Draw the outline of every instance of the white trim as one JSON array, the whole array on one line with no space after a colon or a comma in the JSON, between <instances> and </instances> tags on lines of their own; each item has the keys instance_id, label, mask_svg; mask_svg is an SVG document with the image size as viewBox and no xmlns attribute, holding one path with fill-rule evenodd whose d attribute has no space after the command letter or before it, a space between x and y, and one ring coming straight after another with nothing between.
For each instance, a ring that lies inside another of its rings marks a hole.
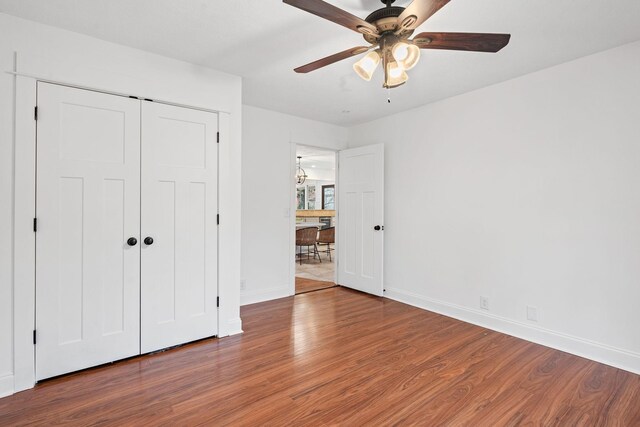
<instances>
[{"instance_id":1,"label":"white trim","mask_svg":"<svg viewBox=\"0 0 640 427\"><path fill-rule=\"evenodd\" d=\"M16 227L15 214L15 198L16 200L15 185L16 137L16 115L17 93L17 76L13 76L12 98L13 106L12 104L11 155L12 160L11 191L10 195L12 205L14 209L11 213L11 218L10 241L11 246L10 253L10 265L11 273L10 277L11 283L9 296L11 303L9 307L11 319L10 344L12 352L11 357L11 372L4 374L0 380L0 398L13 393L15 388L14 382L15 362L14 342L15 338L15 308L13 303L15 295L15 277L16 277L14 265L15 261L15 231ZM13 51L13 69L17 71L17 52Z\"/></svg>"},{"instance_id":2,"label":"white trim","mask_svg":"<svg viewBox=\"0 0 640 427\"><path fill-rule=\"evenodd\" d=\"M26 73L22 73L15 71L6 71L7 74L16 76L29 78L41 82L54 84L85 90L103 93L111 95L126 97L134 97L140 100L150 100L154 102L169 105L203 111L207 112L231 114L230 112L222 110L215 110L207 108L190 105L187 105L164 100L157 99L140 95L128 94L112 91L105 89L79 85L67 82L54 80Z\"/></svg>"},{"instance_id":3,"label":"white trim","mask_svg":"<svg viewBox=\"0 0 640 427\"><path fill-rule=\"evenodd\" d=\"M239 311L240 307L240 268L241 252L240 243L241 181L239 176L241 165L241 143L233 144L231 136L231 115L224 114L219 116L219 122L218 131L220 131L218 181L219 185L218 198L218 210L220 217L220 223L218 227L218 240L220 247L226 249L218 252L219 261L218 268L218 295L220 299L218 333L220 337L227 336L242 332L242 328Z\"/></svg>"},{"instance_id":4,"label":"white trim","mask_svg":"<svg viewBox=\"0 0 640 427\"><path fill-rule=\"evenodd\" d=\"M232 319L227 322L226 333L225 335L218 337L229 336L243 333L242 326L242 321L240 317L236 317L238 318Z\"/></svg>"},{"instance_id":5,"label":"white trim","mask_svg":"<svg viewBox=\"0 0 640 427\"><path fill-rule=\"evenodd\" d=\"M36 104L36 84L34 80L17 75L16 88L15 119L14 202L14 314L14 391L18 392L33 387L35 383L35 348L32 341L32 332L35 327L35 234L33 230L33 219L35 215L35 157L36 123L34 119L34 108Z\"/></svg>"},{"instance_id":6,"label":"white trim","mask_svg":"<svg viewBox=\"0 0 640 427\"><path fill-rule=\"evenodd\" d=\"M289 185L290 197L289 220L289 247L290 251L289 256L289 282L287 286L288 291L287 295L295 295L296 254L295 236L296 226L297 194L295 181L296 169L296 150L297 144L294 142L290 142L290 174ZM258 302L256 299L252 302Z\"/></svg>"},{"instance_id":7,"label":"white trim","mask_svg":"<svg viewBox=\"0 0 640 427\"><path fill-rule=\"evenodd\" d=\"M526 340L535 343L589 359L634 373L640 374L640 354L613 347L600 343L546 329L541 327L513 320L481 311L429 298L410 292L394 288L386 288L385 297L426 310L434 312Z\"/></svg>"},{"instance_id":8,"label":"white trim","mask_svg":"<svg viewBox=\"0 0 640 427\"><path fill-rule=\"evenodd\" d=\"M14 393L14 376L11 374L0 377L0 398L8 396Z\"/></svg>"},{"instance_id":9,"label":"white trim","mask_svg":"<svg viewBox=\"0 0 640 427\"><path fill-rule=\"evenodd\" d=\"M243 292L241 296L241 306L287 297L292 295L290 292L290 283L282 286L265 289L250 291Z\"/></svg>"},{"instance_id":10,"label":"white trim","mask_svg":"<svg viewBox=\"0 0 640 427\"><path fill-rule=\"evenodd\" d=\"M334 253L333 257L334 267L334 284L339 285L338 279L339 271L339 256L338 256L340 248L339 235L340 208L339 187L340 185L339 180L340 158L339 154L340 150L335 150L335 165L334 188L334 198L335 210L334 225L335 229L334 234Z\"/></svg>"}]
</instances>

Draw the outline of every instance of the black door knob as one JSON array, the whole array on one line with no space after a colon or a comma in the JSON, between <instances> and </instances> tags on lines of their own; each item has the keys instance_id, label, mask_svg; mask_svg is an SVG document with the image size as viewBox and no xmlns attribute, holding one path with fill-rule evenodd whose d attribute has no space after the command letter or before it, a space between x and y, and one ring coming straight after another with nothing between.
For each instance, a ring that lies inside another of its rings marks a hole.
<instances>
[{"instance_id":1,"label":"black door knob","mask_svg":"<svg viewBox=\"0 0 640 427\"><path fill-rule=\"evenodd\" d=\"M131 237L127 240L127 244L130 246L135 246L137 243L137 239L135 237Z\"/></svg>"},{"instance_id":2,"label":"black door knob","mask_svg":"<svg viewBox=\"0 0 640 427\"><path fill-rule=\"evenodd\" d=\"M154 241L155 240L151 237L147 237L144 239L144 243L147 245L152 245Z\"/></svg>"},{"instance_id":3,"label":"black door knob","mask_svg":"<svg viewBox=\"0 0 640 427\"><path fill-rule=\"evenodd\" d=\"M376 225L375 227L374 225L374 229L375 231L379 231L381 230L381 226L380 225Z\"/></svg>"}]
</instances>

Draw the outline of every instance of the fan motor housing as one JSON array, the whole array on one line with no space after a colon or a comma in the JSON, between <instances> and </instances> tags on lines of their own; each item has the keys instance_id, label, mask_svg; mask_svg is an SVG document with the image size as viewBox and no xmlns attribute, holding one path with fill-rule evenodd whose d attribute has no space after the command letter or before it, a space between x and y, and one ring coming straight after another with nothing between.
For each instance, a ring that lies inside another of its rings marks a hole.
<instances>
[{"instance_id":1,"label":"fan motor housing","mask_svg":"<svg viewBox=\"0 0 640 427\"><path fill-rule=\"evenodd\" d=\"M377 10L368 15L364 20L376 26L380 35L382 35L386 32L395 32L398 28L398 18L405 9L404 7L388 6ZM377 44L379 35L377 36L370 34L363 34L365 40L372 44ZM402 37L408 37L414 31L410 30L402 31Z\"/></svg>"},{"instance_id":2,"label":"fan motor housing","mask_svg":"<svg viewBox=\"0 0 640 427\"><path fill-rule=\"evenodd\" d=\"M368 15L364 20L370 23L374 23L379 20L386 18L391 18L389 17L397 18L406 8L395 6L391 6L389 7L385 7L377 10Z\"/></svg>"}]
</instances>

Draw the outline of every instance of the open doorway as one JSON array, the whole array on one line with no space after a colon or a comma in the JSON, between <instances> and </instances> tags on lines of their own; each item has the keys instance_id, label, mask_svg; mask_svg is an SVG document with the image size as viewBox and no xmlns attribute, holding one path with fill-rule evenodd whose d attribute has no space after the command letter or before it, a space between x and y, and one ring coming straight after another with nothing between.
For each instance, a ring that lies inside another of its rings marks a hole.
<instances>
[{"instance_id":1,"label":"open doorway","mask_svg":"<svg viewBox=\"0 0 640 427\"><path fill-rule=\"evenodd\" d=\"M303 293L336 286L336 255L335 251L336 229L336 155L334 151L311 147L296 145L295 174L296 209L295 222L295 294Z\"/></svg>"}]
</instances>

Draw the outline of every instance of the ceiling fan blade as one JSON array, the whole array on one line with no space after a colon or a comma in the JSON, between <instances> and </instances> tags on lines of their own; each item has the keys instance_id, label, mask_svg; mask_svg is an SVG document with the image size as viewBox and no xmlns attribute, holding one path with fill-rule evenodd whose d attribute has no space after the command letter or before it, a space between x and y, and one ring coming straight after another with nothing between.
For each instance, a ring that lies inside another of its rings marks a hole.
<instances>
[{"instance_id":1,"label":"ceiling fan blade","mask_svg":"<svg viewBox=\"0 0 640 427\"><path fill-rule=\"evenodd\" d=\"M437 49L488 52L496 53L508 44L511 36L510 34L472 33L441 33L425 32L417 35L413 40L414 44L423 49Z\"/></svg>"},{"instance_id":2,"label":"ceiling fan blade","mask_svg":"<svg viewBox=\"0 0 640 427\"><path fill-rule=\"evenodd\" d=\"M415 29L449 2L451 0L415 0L398 16L398 25L403 29Z\"/></svg>"},{"instance_id":3,"label":"ceiling fan blade","mask_svg":"<svg viewBox=\"0 0 640 427\"><path fill-rule=\"evenodd\" d=\"M339 53L334 54L324 58L318 60L297 68L293 70L298 73L307 73L334 63L342 60L365 52L371 48L362 46L348 49Z\"/></svg>"},{"instance_id":4,"label":"ceiling fan blade","mask_svg":"<svg viewBox=\"0 0 640 427\"><path fill-rule=\"evenodd\" d=\"M283 2L323 18L341 25L362 34L370 34L374 35L378 33L377 27L341 9L321 0L283 0Z\"/></svg>"}]
</instances>

